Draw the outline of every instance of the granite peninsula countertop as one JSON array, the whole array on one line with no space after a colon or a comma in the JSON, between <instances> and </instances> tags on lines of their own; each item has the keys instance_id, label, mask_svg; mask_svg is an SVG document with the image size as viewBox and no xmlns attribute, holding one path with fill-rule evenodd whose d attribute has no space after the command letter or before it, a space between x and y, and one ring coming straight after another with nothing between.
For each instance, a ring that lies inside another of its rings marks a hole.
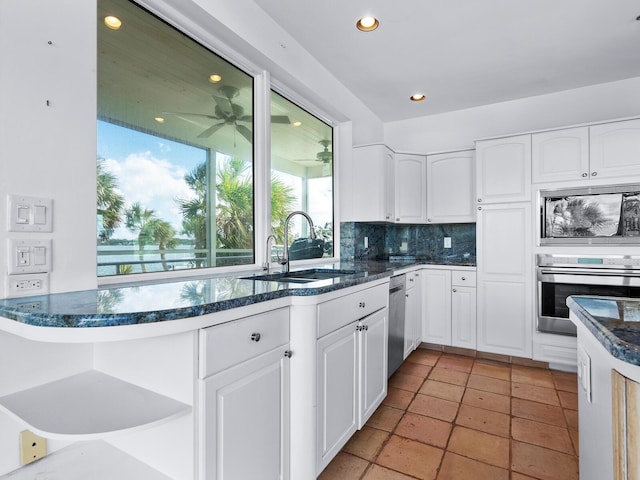
<instances>
[{"instance_id":1,"label":"granite peninsula countertop","mask_svg":"<svg viewBox=\"0 0 640 480\"><path fill-rule=\"evenodd\" d=\"M80 328L142 325L196 317L290 296L314 296L381 279L418 265L432 265L429 261L403 262L373 261L359 261L309 267L321 270L339 270L344 273L337 277L305 283L294 283L252 279L266 272L255 270L233 274L185 279L134 283L123 286L111 286L90 290L0 300L0 317L31 326L61 328ZM444 265L450 267L476 267L472 263L458 262Z\"/></svg>"},{"instance_id":2,"label":"granite peninsula countertop","mask_svg":"<svg viewBox=\"0 0 640 480\"><path fill-rule=\"evenodd\" d=\"M640 299L612 297L590 296L571 296L567 298L566 304L570 309L612 356L627 363L640 366Z\"/></svg>"}]
</instances>

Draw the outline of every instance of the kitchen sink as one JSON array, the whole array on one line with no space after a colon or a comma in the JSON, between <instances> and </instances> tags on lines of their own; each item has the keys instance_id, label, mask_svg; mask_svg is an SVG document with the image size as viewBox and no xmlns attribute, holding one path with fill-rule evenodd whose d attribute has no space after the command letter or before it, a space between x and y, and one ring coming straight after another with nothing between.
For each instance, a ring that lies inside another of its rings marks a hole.
<instances>
[{"instance_id":1,"label":"kitchen sink","mask_svg":"<svg viewBox=\"0 0 640 480\"><path fill-rule=\"evenodd\" d=\"M257 275L246 277L242 277L243 279L281 282L292 283L307 283L340 277L347 275L352 275L358 272L351 270L340 270L318 269L311 269L309 270L294 271L287 273L280 273L261 275Z\"/></svg>"}]
</instances>

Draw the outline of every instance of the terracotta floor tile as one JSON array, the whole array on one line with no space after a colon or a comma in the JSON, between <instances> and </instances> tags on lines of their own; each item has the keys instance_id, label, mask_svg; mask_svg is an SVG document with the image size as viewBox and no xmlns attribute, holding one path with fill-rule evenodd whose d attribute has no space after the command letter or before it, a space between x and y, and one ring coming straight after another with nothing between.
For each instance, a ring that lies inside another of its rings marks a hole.
<instances>
[{"instance_id":1,"label":"terracotta floor tile","mask_svg":"<svg viewBox=\"0 0 640 480\"><path fill-rule=\"evenodd\" d=\"M575 454L578 455L579 453L579 434L578 430L576 430L570 429L569 432L572 442L574 449Z\"/></svg>"},{"instance_id":2,"label":"terracotta floor tile","mask_svg":"<svg viewBox=\"0 0 640 480\"><path fill-rule=\"evenodd\" d=\"M565 417L567 425L568 428L571 429L578 430L578 411L576 410L565 409L564 412Z\"/></svg>"},{"instance_id":3,"label":"terracotta floor tile","mask_svg":"<svg viewBox=\"0 0 640 480\"><path fill-rule=\"evenodd\" d=\"M491 377L481 375L477 375L472 373L469 378L467 383L467 387L479 390L496 393L504 395L510 395L511 391L511 382Z\"/></svg>"},{"instance_id":4,"label":"terracotta floor tile","mask_svg":"<svg viewBox=\"0 0 640 480\"><path fill-rule=\"evenodd\" d=\"M493 362L480 360L477 360L474 365L471 372L473 374L481 375L507 381L511 381L511 367L508 365L499 365Z\"/></svg>"},{"instance_id":5,"label":"terracotta floor tile","mask_svg":"<svg viewBox=\"0 0 640 480\"><path fill-rule=\"evenodd\" d=\"M552 376L554 383L556 389L559 390L577 393L578 388L577 379L577 375L574 373L562 372L556 371L552 371Z\"/></svg>"},{"instance_id":6,"label":"terracotta floor tile","mask_svg":"<svg viewBox=\"0 0 640 480\"><path fill-rule=\"evenodd\" d=\"M467 405L461 405L455 421L456 424L477 430L496 435L508 438L510 437L510 423L511 419L509 415Z\"/></svg>"},{"instance_id":7,"label":"terracotta floor tile","mask_svg":"<svg viewBox=\"0 0 640 480\"><path fill-rule=\"evenodd\" d=\"M527 476L519 473L513 472L512 471L512 475L511 479L514 480L537 480L532 477Z\"/></svg>"},{"instance_id":8,"label":"terracotta floor tile","mask_svg":"<svg viewBox=\"0 0 640 480\"><path fill-rule=\"evenodd\" d=\"M432 366L420 364L420 363L405 362L398 368L397 372L409 375L417 376L422 378L426 378L429 374L432 368Z\"/></svg>"},{"instance_id":9,"label":"terracotta floor tile","mask_svg":"<svg viewBox=\"0 0 640 480\"><path fill-rule=\"evenodd\" d=\"M465 390L466 389L462 386L427 379L418 392L422 394L457 402L461 400Z\"/></svg>"},{"instance_id":10,"label":"terracotta floor tile","mask_svg":"<svg viewBox=\"0 0 640 480\"><path fill-rule=\"evenodd\" d=\"M437 366L443 368L447 368L453 370L460 371L466 373L470 372L474 363L474 358L448 354L443 354L437 362Z\"/></svg>"},{"instance_id":11,"label":"terracotta floor tile","mask_svg":"<svg viewBox=\"0 0 640 480\"><path fill-rule=\"evenodd\" d=\"M577 410L578 408L578 397L576 393L569 392L563 391L558 391L557 393L559 397L562 407L566 409Z\"/></svg>"},{"instance_id":12,"label":"terracotta floor tile","mask_svg":"<svg viewBox=\"0 0 640 480\"><path fill-rule=\"evenodd\" d=\"M367 461L343 452L339 452L333 460L325 469L318 478L318 480L359 480L369 464Z\"/></svg>"},{"instance_id":13,"label":"terracotta floor tile","mask_svg":"<svg viewBox=\"0 0 640 480\"><path fill-rule=\"evenodd\" d=\"M446 451L451 452L502 468L509 468L509 439L462 427L456 426L453 431Z\"/></svg>"},{"instance_id":14,"label":"terracotta floor tile","mask_svg":"<svg viewBox=\"0 0 640 480\"><path fill-rule=\"evenodd\" d=\"M440 449L418 442L393 435L389 440L379 455L376 462L377 464L423 480L435 480L438 467L439 467L444 451Z\"/></svg>"},{"instance_id":15,"label":"terracotta floor tile","mask_svg":"<svg viewBox=\"0 0 640 480\"><path fill-rule=\"evenodd\" d=\"M576 456L566 454L552 450L529 444L520 442L514 440L512 443L512 452L511 469L517 472L534 477L541 480L578 480L578 460Z\"/></svg>"},{"instance_id":16,"label":"terracotta floor tile","mask_svg":"<svg viewBox=\"0 0 640 480\"><path fill-rule=\"evenodd\" d=\"M467 382L469 374L461 371L444 368L437 366L430 372L429 379L462 386L465 386Z\"/></svg>"},{"instance_id":17,"label":"terracotta floor tile","mask_svg":"<svg viewBox=\"0 0 640 480\"><path fill-rule=\"evenodd\" d=\"M549 388L555 388L552 375L549 370L545 370L537 368L526 367L515 365L512 368L512 373L511 378L512 382L539 386Z\"/></svg>"},{"instance_id":18,"label":"terracotta floor tile","mask_svg":"<svg viewBox=\"0 0 640 480\"><path fill-rule=\"evenodd\" d=\"M366 423L367 426L388 432L392 432L395 428L405 411L383 405L376 410Z\"/></svg>"},{"instance_id":19,"label":"terracotta floor tile","mask_svg":"<svg viewBox=\"0 0 640 480\"><path fill-rule=\"evenodd\" d=\"M435 365L438 360L442 354L441 352L436 352L436 351L419 348L415 350L407 357L406 362L415 363L431 366Z\"/></svg>"},{"instance_id":20,"label":"terracotta floor tile","mask_svg":"<svg viewBox=\"0 0 640 480\"><path fill-rule=\"evenodd\" d=\"M515 397L542 403L558 406L561 406L555 389L520 383L512 383L512 396Z\"/></svg>"},{"instance_id":21,"label":"terracotta floor tile","mask_svg":"<svg viewBox=\"0 0 640 480\"><path fill-rule=\"evenodd\" d=\"M480 408L507 414L510 413L510 398L509 396L467 388L464 396L462 400L463 404L474 406Z\"/></svg>"},{"instance_id":22,"label":"terracotta floor tile","mask_svg":"<svg viewBox=\"0 0 640 480\"><path fill-rule=\"evenodd\" d=\"M409 375L399 372L395 372L391 377L388 382L388 386L395 388L399 388L405 390L413 392L417 392L421 386L425 378L419 376Z\"/></svg>"},{"instance_id":23,"label":"terracotta floor tile","mask_svg":"<svg viewBox=\"0 0 640 480\"><path fill-rule=\"evenodd\" d=\"M393 434L442 448L446 447L452 427L451 423L426 416L411 413L407 412L403 417L396 428Z\"/></svg>"},{"instance_id":24,"label":"terracotta floor tile","mask_svg":"<svg viewBox=\"0 0 640 480\"><path fill-rule=\"evenodd\" d=\"M382 448L383 444L387 439L390 433L378 429L369 427L365 425L362 429L356 432L347 443L343 449L343 451L364 459L368 461L373 462Z\"/></svg>"},{"instance_id":25,"label":"terracotta floor tile","mask_svg":"<svg viewBox=\"0 0 640 480\"><path fill-rule=\"evenodd\" d=\"M410 405L407 410L411 412L435 418L449 422L452 422L456 416L458 409L459 403L420 394L417 394L413 401Z\"/></svg>"},{"instance_id":26,"label":"terracotta floor tile","mask_svg":"<svg viewBox=\"0 0 640 480\"><path fill-rule=\"evenodd\" d=\"M512 435L513 439L555 450L568 454L574 454L573 446L567 429L563 427L559 427L520 418L514 417L512 421Z\"/></svg>"},{"instance_id":27,"label":"terracotta floor tile","mask_svg":"<svg viewBox=\"0 0 640 480\"><path fill-rule=\"evenodd\" d=\"M452 453L447 452L444 457L437 479L438 480L509 480L509 471Z\"/></svg>"},{"instance_id":28,"label":"terracotta floor tile","mask_svg":"<svg viewBox=\"0 0 640 480\"><path fill-rule=\"evenodd\" d=\"M409 391L392 387L388 387L387 395L383 401L383 405L389 406L397 409L406 410L406 409L413 399L414 395L414 392Z\"/></svg>"},{"instance_id":29,"label":"terracotta floor tile","mask_svg":"<svg viewBox=\"0 0 640 480\"><path fill-rule=\"evenodd\" d=\"M518 398L512 398L512 410L511 412L513 416L562 427L566 425L566 421L561 407L531 401Z\"/></svg>"},{"instance_id":30,"label":"terracotta floor tile","mask_svg":"<svg viewBox=\"0 0 640 480\"><path fill-rule=\"evenodd\" d=\"M410 477L403 474L383 467L378 465L373 464L367 471L365 475L361 480L413 480L413 477Z\"/></svg>"}]
</instances>

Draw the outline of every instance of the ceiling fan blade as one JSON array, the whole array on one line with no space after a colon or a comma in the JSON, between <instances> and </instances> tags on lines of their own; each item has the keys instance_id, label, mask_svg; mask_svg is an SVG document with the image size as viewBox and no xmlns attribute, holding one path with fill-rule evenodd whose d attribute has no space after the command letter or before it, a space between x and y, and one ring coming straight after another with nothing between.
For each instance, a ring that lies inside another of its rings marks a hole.
<instances>
[{"instance_id":1,"label":"ceiling fan blade","mask_svg":"<svg viewBox=\"0 0 640 480\"><path fill-rule=\"evenodd\" d=\"M249 143L253 143L253 138L252 133L246 126L242 125L236 125L237 130Z\"/></svg>"},{"instance_id":2,"label":"ceiling fan blade","mask_svg":"<svg viewBox=\"0 0 640 480\"><path fill-rule=\"evenodd\" d=\"M285 115L272 115L271 118L271 123L287 124L291 124L289 117Z\"/></svg>"},{"instance_id":3,"label":"ceiling fan blade","mask_svg":"<svg viewBox=\"0 0 640 480\"><path fill-rule=\"evenodd\" d=\"M213 99L220 110L224 115L229 116L233 115L233 112L231 100L227 98L214 95L212 95Z\"/></svg>"},{"instance_id":4,"label":"ceiling fan blade","mask_svg":"<svg viewBox=\"0 0 640 480\"><path fill-rule=\"evenodd\" d=\"M220 122L222 123L215 124L208 128L198 135L198 138L207 138L214 134L215 132L225 125L225 122Z\"/></svg>"},{"instance_id":5,"label":"ceiling fan blade","mask_svg":"<svg viewBox=\"0 0 640 480\"><path fill-rule=\"evenodd\" d=\"M190 121L182 117L186 116L191 117L207 118L217 120L222 120L221 118L213 115L207 114L194 113L184 112L162 112L162 114L173 115L188 121Z\"/></svg>"}]
</instances>

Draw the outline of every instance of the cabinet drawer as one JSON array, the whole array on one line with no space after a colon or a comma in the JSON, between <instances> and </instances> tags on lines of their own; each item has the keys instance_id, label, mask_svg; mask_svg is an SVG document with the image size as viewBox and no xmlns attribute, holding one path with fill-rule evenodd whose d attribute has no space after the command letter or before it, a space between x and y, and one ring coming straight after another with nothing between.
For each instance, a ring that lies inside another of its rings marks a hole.
<instances>
[{"instance_id":1,"label":"cabinet drawer","mask_svg":"<svg viewBox=\"0 0 640 480\"><path fill-rule=\"evenodd\" d=\"M289 342L289 308L282 308L220 325L202 329L200 333L200 378L204 378L264 353Z\"/></svg>"},{"instance_id":2,"label":"cabinet drawer","mask_svg":"<svg viewBox=\"0 0 640 480\"><path fill-rule=\"evenodd\" d=\"M355 293L344 296L324 302L318 305L318 315L317 336L319 338L341 327L366 316L388 305L388 284L383 284Z\"/></svg>"},{"instance_id":3,"label":"cabinet drawer","mask_svg":"<svg viewBox=\"0 0 640 480\"><path fill-rule=\"evenodd\" d=\"M476 272L470 271L457 271L453 270L452 273L452 277L451 284L457 286L461 286L476 287Z\"/></svg>"}]
</instances>

